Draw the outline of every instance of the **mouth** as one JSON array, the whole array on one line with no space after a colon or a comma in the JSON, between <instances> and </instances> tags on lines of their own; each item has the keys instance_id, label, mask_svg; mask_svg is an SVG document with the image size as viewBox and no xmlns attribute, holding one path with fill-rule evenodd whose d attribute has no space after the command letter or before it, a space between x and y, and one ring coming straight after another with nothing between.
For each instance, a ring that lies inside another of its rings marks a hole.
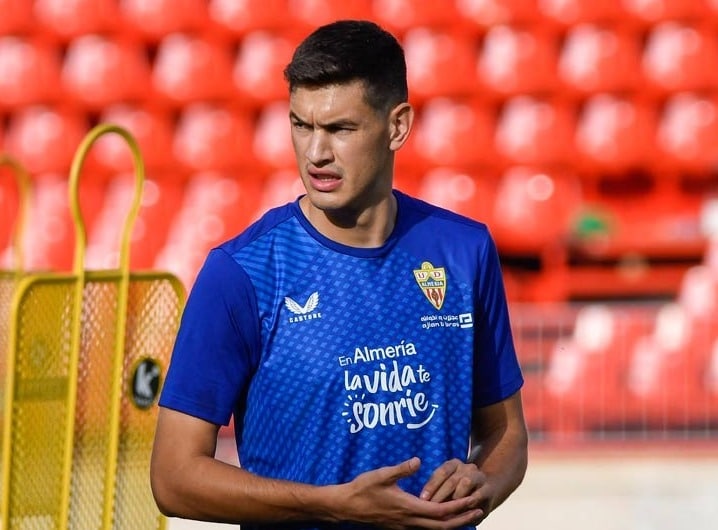
<instances>
[{"instance_id":1,"label":"mouth","mask_svg":"<svg viewBox=\"0 0 718 530\"><path fill-rule=\"evenodd\" d=\"M313 188L318 191L327 192L335 190L341 183L342 179L341 175L334 171L312 168L307 171L309 177L310 183Z\"/></svg>"}]
</instances>

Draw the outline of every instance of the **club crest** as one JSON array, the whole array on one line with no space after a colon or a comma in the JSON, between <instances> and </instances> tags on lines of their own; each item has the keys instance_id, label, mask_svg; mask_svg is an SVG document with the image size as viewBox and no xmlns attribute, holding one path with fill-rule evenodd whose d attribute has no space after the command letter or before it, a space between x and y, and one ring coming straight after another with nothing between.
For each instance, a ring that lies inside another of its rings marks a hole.
<instances>
[{"instance_id":1,"label":"club crest","mask_svg":"<svg viewBox=\"0 0 718 530\"><path fill-rule=\"evenodd\" d=\"M413 270L415 279L417 283L422 290L429 301L436 309L441 309L444 302L447 284L445 268L441 267L439 268L434 267L430 262L423 262L420 269Z\"/></svg>"}]
</instances>

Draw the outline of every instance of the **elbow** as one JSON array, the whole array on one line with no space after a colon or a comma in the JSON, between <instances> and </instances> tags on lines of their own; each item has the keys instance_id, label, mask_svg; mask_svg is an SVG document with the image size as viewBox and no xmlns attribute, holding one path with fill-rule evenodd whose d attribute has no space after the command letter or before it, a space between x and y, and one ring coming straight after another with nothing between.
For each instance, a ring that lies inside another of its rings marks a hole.
<instances>
[{"instance_id":1,"label":"elbow","mask_svg":"<svg viewBox=\"0 0 718 530\"><path fill-rule=\"evenodd\" d=\"M151 488L153 497L156 505L161 514L167 517L173 517L177 515L172 507L171 496L168 491L167 485L165 484L153 474L151 477Z\"/></svg>"},{"instance_id":2,"label":"elbow","mask_svg":"<svg viewBox=\"0 0 718 530\"><path fill-rule=\"evenodd\" d=\"M177 501L178 497L175 492L172 481L167 474L159 471L153 464L150 469L150 484L153 497L156 505L161 514L167 517L175 517L182 516L178 508Z\"/></svg>"}]
</instances>

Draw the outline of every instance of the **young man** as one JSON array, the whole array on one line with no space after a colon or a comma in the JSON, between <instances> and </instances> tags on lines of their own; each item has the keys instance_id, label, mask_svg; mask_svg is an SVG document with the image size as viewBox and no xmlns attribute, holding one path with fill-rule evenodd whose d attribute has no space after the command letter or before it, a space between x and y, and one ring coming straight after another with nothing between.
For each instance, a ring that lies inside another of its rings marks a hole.
<instances>
[{"instance_id":1,"label":"young man","mask_svg":"<svg viewBox=\"0 0 718 530\"><path fill-rule=\"evenodd\" d=\"M413 111L407 100L405 55L395 38L370 22L341 21L317 29L297 49L285 73L289 83L291 135L306 196L271 211L240 235L211 251L189 297L163 391L151 470L152 487L159 507L166 515L242 524L242 528L275 528L286 522L293 528L468 528L479 523L521 483L527 464L527 437L519 392L523 382L514 350L498 256L486 226L392 190L394 154L404 144L412 127ZM234 413L239 468L214 459L219 424L226 424Z\"/></svg>"}]
</instances>

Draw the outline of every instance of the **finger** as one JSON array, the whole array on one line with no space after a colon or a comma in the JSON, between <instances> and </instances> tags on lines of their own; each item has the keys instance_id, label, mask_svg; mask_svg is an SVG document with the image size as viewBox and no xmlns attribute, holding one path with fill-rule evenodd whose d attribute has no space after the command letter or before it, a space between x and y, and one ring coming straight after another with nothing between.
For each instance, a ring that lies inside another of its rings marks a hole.
<instances>
[{"instance_id":1,"label":"finger","mask_svg":"<svg viewBox=\"0 0 718 530\"><path fill-rule=\"evenodd\" d=\"M441 489L449 478L450 479L456 471L461 462L455 459L446 462L437 468L425 485L419 497L425 500L445 500L446 490L452 486ZM450 491L454 491L452 487Z\"/></svg>"},{"instance_id":2,"label":"finger","mask_svg":"<svg viewBox=\"0 0 718 530\"><path fill-rule=\"evenodd\" d=\"M377 471L380 475L380 481L387 483L395 483L402 479L410 476L416 473L420 467L422 461L417 457L413 457L394 466L388 466L378 469Z\"/></svg>"},{"instance_id":3,"label":"finger","mask_svg":"<svg viewBox=\"0 0 718 530\"><path fill-rule=\"evenodd\" d=\"M452 497L456 499L457 498L465 497L470 495L482 487L486 480L485 474L477 469L473 464L470 464L471 467L466 469L462 477L458 480Z\"/></svg>"},{"instance_id":4,"label":"finger","mask_svg":"<svg viewBox=\"0 0 718 530\"><path fill-rule=\"evenodd\" d=\"M450 497L456 499L465 497L471 494L476 489L477 485L476 481L471 478L470 476L464 475L456 481L456 485Z\"/></svg>"},{"instance_id":5,"label":"finger","mask_svg":"<svg viewBox=\"0 0 718 530\"><path fill-rule=\"evenodd\" d=\"M476 526L484 517L484 511L480 508L474 506L470 506L466 498L459 501L449 501L444 503L428 502L429 508L417 512L406 522L410 527L425 528L456 528L468 526Z\"/></svg>"},{"instance_id":6,"label":"finger","mask_svg":"<svg viewBox=\"0 0 718 530\"><path fill-rule=\"evenodd\" d=\"M455 496L454 493L460 479L458 475L454 475L447 478L428 500L435 502L443 502L448 500L461 498L463 496Z\"/></svg>"}]
</instances>

